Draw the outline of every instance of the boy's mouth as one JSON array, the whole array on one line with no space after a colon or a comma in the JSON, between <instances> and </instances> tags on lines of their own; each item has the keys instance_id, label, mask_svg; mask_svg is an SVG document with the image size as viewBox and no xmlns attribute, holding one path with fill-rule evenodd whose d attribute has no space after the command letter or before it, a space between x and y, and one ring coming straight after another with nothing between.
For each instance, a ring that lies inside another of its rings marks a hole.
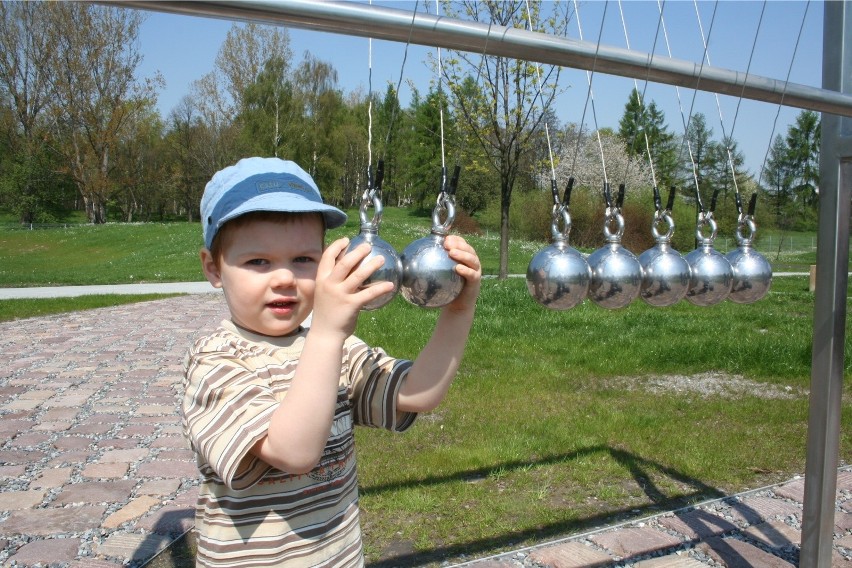
<instances>
[{"instance_id":1,"label":"boy's mouth","mask_svg":"<svg viewBox=\"0 0 852 568\"><path fill-rule=\"evenodd\" d=\"M267 304L268 307L274 310L284 310L291 309L295 305L295 301L291 300L279 300L273 301Z\"/></svg>"}]
</instances>

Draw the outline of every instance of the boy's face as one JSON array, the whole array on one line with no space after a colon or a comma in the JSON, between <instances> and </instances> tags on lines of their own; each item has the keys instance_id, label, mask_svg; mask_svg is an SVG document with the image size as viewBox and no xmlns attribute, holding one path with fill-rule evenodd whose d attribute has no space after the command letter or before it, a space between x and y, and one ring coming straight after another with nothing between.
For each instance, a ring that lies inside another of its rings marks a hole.
<instances>
[{"instance_id":1,"label":"boy's face","mask_svg":"<svg viewBox=\"0 0 852 568\"><path fill-rule=\"evenodd\" d=\"M324 228L321 219L315 215L298 215L283 223L266 220L256 220L230 228L222 236L221 254L218 264L206 248L201 251L202 264L205 274L214 287L222 288L234 323L239 326L259 334L270 336L283 336L297 330L313 309L316 274L323 250Z\"/></svg>"}]
</instances>

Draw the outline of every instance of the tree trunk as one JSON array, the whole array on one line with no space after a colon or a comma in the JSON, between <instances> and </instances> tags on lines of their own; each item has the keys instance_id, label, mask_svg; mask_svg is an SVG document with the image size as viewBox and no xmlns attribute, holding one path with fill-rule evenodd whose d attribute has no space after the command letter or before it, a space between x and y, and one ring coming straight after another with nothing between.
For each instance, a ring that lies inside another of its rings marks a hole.
<instances>
[{"instance_id":1,"label":"tree trunk","mask_svg":"<svg viewBox=\"0 0 852 568\"><path fill-rule=\"evenodd\" d=\"M511 198L511 194L508 181L504 179L501 185L501 213L500 236L499 267L499 279L506 279L508 276L508 270L510 230L509 217Z\"/></svg>"}]
</instances>

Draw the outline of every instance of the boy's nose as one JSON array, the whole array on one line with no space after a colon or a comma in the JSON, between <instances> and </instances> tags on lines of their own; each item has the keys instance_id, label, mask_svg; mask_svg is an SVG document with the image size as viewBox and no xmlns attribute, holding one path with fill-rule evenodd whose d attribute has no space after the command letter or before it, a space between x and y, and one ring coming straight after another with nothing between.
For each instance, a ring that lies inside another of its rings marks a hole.
<instances>
[{"instance_id":1,"label":"boy's nose","mask_svg":"<svg viewBox=\"0 0 852 568\"><path fill-rule=\"evenodd\" d=\"M291 269L282 267L275 270L272 275L271 286L276 288L283 287L289 287L293 285L295 281L295 277L293 272Z\"/></svg>"}]
</instances>

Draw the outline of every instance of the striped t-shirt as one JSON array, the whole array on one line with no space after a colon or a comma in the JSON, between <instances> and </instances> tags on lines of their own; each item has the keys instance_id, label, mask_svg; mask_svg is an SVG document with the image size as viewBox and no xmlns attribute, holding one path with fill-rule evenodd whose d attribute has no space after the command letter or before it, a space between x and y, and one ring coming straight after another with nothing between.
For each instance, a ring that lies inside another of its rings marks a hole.
<instances>
[{"instance_id":1,"label":"striped t-shirt","mask_svg":"<svg viewBox=\"0 0 852 568\"><path fill-rule=\"evenodd\" d=\"M308 474L292 475L273 468L250 453L250 449L266 434L270 417L288 390L308 332L303 329L289 336L277 338L256 335L225 321L214 333L196 341L187 356L182 409L185 431L195 452L202 477L196 514L198 538L198 567L312 566L344 567L364 565L358 513L358 495L355 462L353 424L403 431L411 426L417 415L396 410L397 392L413 363L396 359L352 336L344 344L337 403L331 431L320 463Z\"/></svg>"}]
</instances>

